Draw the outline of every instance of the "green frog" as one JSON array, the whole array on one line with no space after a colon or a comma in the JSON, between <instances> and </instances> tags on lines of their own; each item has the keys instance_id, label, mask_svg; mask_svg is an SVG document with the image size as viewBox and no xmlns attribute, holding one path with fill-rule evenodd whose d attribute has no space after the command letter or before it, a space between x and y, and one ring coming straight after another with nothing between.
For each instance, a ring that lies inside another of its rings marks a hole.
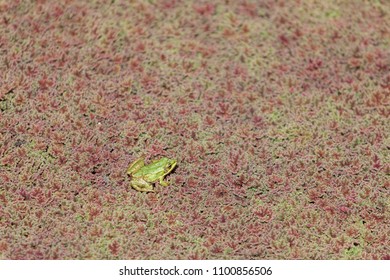
<instances>
[{"instance_id":1,"label":"green frog","mask_svg":"<svg viewBox=\"0 0 390 280\"><path fill-rule=\"evenodd\" d=\"M163 186L167 186L170 184L166 181L164 181L164 177L168 174L174 169L178 161L164 157L160 159L152 161L149 165L145 165L143 157L136 159L128 168L127 174L131 176L130 186L134 188L135 190L143 192L154 192L153 183L159 181L159 184Z\"/></svg>"}]
</instances>

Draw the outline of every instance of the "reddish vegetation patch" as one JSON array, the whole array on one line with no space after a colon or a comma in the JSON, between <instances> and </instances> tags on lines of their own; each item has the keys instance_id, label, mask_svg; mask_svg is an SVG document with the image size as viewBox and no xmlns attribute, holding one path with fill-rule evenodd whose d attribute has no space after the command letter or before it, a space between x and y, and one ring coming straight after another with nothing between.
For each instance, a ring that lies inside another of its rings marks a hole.
<instances>
[{"instance_id":1,"label":"reddish vegetation patch","mask_svg":"<svg viewBox=\"0 0 390 280\"><path fill-rule=\"evenodd\" d=\"M390 7L385 1L126 1L2 1L0 23L0 258L9 259L368 259L389 259L390 211L389 155L390 37ZM144 154L148 160L164 156L178 160L178 168L166 177L172 184L168 187L156 186L156 193L140 193L130 188L126 170L129 163Z\"/></svg>"}]
</instances>

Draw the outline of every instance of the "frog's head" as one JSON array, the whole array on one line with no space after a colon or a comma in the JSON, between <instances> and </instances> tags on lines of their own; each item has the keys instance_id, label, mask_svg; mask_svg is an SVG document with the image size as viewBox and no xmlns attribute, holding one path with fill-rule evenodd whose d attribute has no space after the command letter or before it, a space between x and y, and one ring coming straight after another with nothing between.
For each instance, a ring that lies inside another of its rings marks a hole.
<instances>
[{"instance_id":1,"label":"frog's head","mask_svg":"<svg viewBox=\"0 0 390 280\"><path fill-rule=\"evenodd\" d=\"M175 167L177 165L177 161L173 159L168 159L167 157L166 161L164 170L165 168L166 172L165 173L167 174L171 172Z\"/></svg>"}]
</instances>

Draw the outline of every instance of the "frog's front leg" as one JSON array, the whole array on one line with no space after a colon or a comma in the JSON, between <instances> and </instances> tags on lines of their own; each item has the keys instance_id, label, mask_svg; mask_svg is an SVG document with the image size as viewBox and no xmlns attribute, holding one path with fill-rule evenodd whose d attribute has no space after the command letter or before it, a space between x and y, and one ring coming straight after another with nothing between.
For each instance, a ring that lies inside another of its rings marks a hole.
<instances>
[{"instance_id":1,"label":"frog's front leg","mask_svg":"<svg viewBox=\"0 0 390 280\"><path fill-rule=\"evenodd\" d=\"M143 192L154 192L153 185L150 183L141 178L135 178L130 182L130 186L134 188L135 190Z\"/></svg>"},{"instance_id":2,"label":"frog's front leg","mask_svg":"<svg viewBox=\"0 0 390 280\"><path fill-rule=\"evenodd\" d=\"M165 178L161 177L160 176L159 184L165 187L169 185L169 182L162 180Z\"/></svg>"}]
</instances>

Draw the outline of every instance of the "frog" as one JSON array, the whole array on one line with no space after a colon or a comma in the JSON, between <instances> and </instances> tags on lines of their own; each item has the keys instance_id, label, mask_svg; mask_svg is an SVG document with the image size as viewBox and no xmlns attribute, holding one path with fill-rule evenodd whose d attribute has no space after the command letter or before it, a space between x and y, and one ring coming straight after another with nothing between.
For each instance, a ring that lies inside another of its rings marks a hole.
<instances>
[{"instance_id":1,"label":"frog","mask_svg":"<svg viewBox=\"0 0 390 280\"><path fill-rule=\"evenodd\" d=\"M130 186L136 190L142 192L155 192L154 188L154 184L158 181L160 185L167 187L170 182L164 181L164 177L170 173L175 168L177 164L176 160L165 157L152 161L149 165L145 165L145 161L144 157L140 157L130 164L127 170L127 174L131 176Z\"/></svg>"}]
</instances>

